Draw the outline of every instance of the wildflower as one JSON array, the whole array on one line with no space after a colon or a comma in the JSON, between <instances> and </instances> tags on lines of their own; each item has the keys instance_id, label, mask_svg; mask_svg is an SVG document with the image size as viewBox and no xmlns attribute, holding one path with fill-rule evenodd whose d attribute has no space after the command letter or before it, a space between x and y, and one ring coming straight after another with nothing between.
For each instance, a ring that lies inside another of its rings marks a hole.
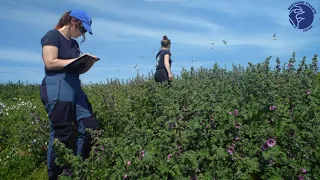
<instances>
[{"instance_id":1,"label":"wildflower","mask_svg":"<svg viewBox=\"0 0 320 180\"><path fill-rule=\"evenodd\" d=\"M276 145L276 140L271 138L270 137L267 141L267 145L270 147L272 147Z\"/></svg>"},{"instance_id":2,"label":"wildflower","mask_svg":"<svg viewBox=\"0 0 320 180\"><path fill-rule=\"evenodd\" d=\"M307 172L307 170L303 168L301 168L301 172L304 174L308 173Z\"/></svg>"},{"instance_id":3,"label":"wildflower","mask_svg":"<svg viewBox=\"0 0 320 180\"><path fill-rule=\"evenodd\" d=\"M103 152L104 150L104 146L102 146L100 147Z\"/></svg>"},{"instance_id":4,"label":"wildflower","mask_svg":"<svg viewBox=\"0 0 320 180\"><path fill-rule=\"evenodd\" d=\"M309 95L311 94L311 92L308 88L308 90L306 90L306 94Z\"/></svg>"},{"instance_id":5,"label":"wildflower","mask_svg":"<svg viewBox=\"0 0 320 180\"><path fill-rule=\"evenodd\" d=\"M235 116L238 116L239 111L240 110L236 109L234 111Z\"/></svg>"},{"instance_id":6,"label":"wildflower","mask_svg":"<svg viewBox=\"0 0 320 180\"><path fill-rule=\"evenodd\" d=\"M229 116L230 115L234 114L232 112L228 112Z\"/></svg>"},{"instance_id":7,"label":"wildflower","mask_svg":"<svg viewBox=\"0 0 320 180\"><path fill-rule=\"evenodd\" d=\"M274 163L273 159L272 161L271 159L269 162L269 165L273 165Z\"/></svg>"},{"instance_id":8,"label":"wildflower","mask_svg":"<svg viewBox=\"0 0 320 180\"><path fill-rule=\"evenodd\" d=\"M169 161L172 157L172 155L170 154L168 154L167 158Z\"/></svg>"},{"instance_id":9,"label":"wildflower","mask_svg":"<svg viewBox=\"0 0 320 180\"><path fill-rule=\"evenodd\" d=\"M234 151L235 151L234 148L235 147L231 147L227 149L227 152L231 155L233 155Z\"/></svg>"},{"instance_id":10,"label":"wildflower","mask_svg":"<svg viewBox=\"0 0 320 180\"><path fill-rule=\"evenodd\" d=\"M276 110L277 107L273 105L271 106L270 106L269 110Z\"/></svg>"},{"instance_id":11,"label":"wildflower","mask_svg":"<svg viewBox=\"0 0 320 180\"><path fill-rule=\"evenodd\" d=\"M304 176L300 175L298 176L299 180L304 180Z\"/></svg>"},{"instance_id":12,"label":"wildflower","mask_svg":"<svg viewBox=\"0 0 320 180\"><path fill-rule=\"evenodd\" d=\"M145 151L144 150L140 151L140 153L139 158L142 159L145 155Z\"/></svg>"},{"instance_id":13,"label":"wildflower","mask_svg":"<svg viewBox=\"0 0 320 180\"><path fill-rule=\"evenodd\" d=\"M127 178L128 177L127 174L126 175L125 173L123 178Z\"/></svg>"},{"instance_id":14,"label":"wildflower","mask_svg":"<svg viewBox=\"0 0 320 180\"><path fill-rule=\"evenodd\" d=\"M268 145L266 141L261 147L261 148L262 151L266 151L268 149Z\"/></svg>"},{"instance_id":15,"label":"wildflower","mask_svg":"<svg viewBox=\"0 0 320 180\"><path fill-rule=\"evenodd\" d=\"M131 161L127 161L127 164L130 165L131 163Z\"/></svg>"},{"instance_id":16,"label":"wildflower","mask_svg":"<svg viewBox=\"0 0 320 180\"><path fill-rule=\"evenodd\" d=\"M240 139L237 135L235 138L236 142L237 141Z\"/></svg>"},{"instance_id":17,"label":"wildflower","mask_svg":"<svg viewBox=\"0 0 320 180\"><path fill-rule=\"evenodd\" d=\"M240 123L235 123L235 127L236 129L240 129L241 127Z\"/></svg>"}]
</instances>

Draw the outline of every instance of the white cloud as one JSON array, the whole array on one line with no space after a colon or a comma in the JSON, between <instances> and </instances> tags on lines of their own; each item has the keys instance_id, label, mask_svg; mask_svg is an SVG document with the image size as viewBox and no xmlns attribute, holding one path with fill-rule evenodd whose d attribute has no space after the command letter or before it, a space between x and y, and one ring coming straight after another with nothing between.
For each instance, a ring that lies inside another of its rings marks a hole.
<instances>
[{"instance_id":1,"label":"white cloud","mask_svg":"<svg viewBox=\"0 0 320 180\"><path fill-rule=\"evenodd\" d=\"M0 52L1 56L0 57L0 61L14 61L19 62L36 63L43 63L41 53L37 53L30 50L22 49L18 48L0 47Z\"/></svg>"},{"instance_id":2,"label":"white cloud","mask_svg":"<svg viewBox=\"0 0 320 180\"><path fill-rule=\"evenodd\" d=\"M213 10L221 13L225 13L227 15L232 16L240 20L243 20L243 18L261 17L261 21L270 19L276 23L280 25L288 27L291 26L288 19L288 12L287 7L294 2L290 1L260 1L248 0L245 2L236 0L220 1L216 1L198 0L196 1L189 1L191 2L180 4L186 7L200 8L203 9Z\"/></svg>"},{"instance_id":3,"label":"white cloud","mask_svg":"<svg viewBox=\"0 0 320 180\"><path fill-rule=\"evenodd\" d=\"M190 16L187 11L184 13L173 12L167 13L160 8L149 10L147 8L127 6L118 2L108 2L97 0L90 2L83 0L70 0L68 1L91 7L102 12L106 12L118 17L130 17L139 18L143 20L152 20L155 22L176 22L178 27L181 24L187 24L191 27L200 26L207 30L205 32L197 31L190 32L186 31L181 31L168 28L142 26L131 23L127 23L123 21L113 21L103 17L96 18L95 23L95 28L99 36L105 36L126 37L130 40L130 37L143 37L159 41L162 35L166 34L172 39L174 43L178 43L186 45L193 45L203 47L208 47L208 43L215 42L215 46L224 46L221 40L226 39L229 43L228 47L235 46L241 46L245 45L256 46L273 51L277 50L277 54L288 53L306 46L311 43L317 42L320 37L293 39L292 37L301 33L292 28L288 20L287 7L292 2L284 3L277 3L277 6L272 6L271 3L252 1L249 3L243 3L236 0L232 0L227 2L219 1L220 2L199 0L195 1L188 1L188 3L172 2L175 5L185 6L189 7L190 11L200 10L195 8L208 8L216 11L222 15L226 13L240 20L247 17L253 17L258 16L262 19L270 19L290 29L274 29L279 37L279 41L273 41L272 36L274 32L265 33L261 31L257 33L247 32L249 33L232 31L232 25L229 27L223 27L220 25L204 18Z\"/></svg>"},{"instance_id":4,"label":"white cloud","mask_svg":"<svg viewBox=\"0 0 320 180\"><path fill-rule=\"evenodd\" d=\"M288 33L287 29L277 33L279 37L279 41L272 41L272 32L267 33L263 32L254 33L236 32L232 29L232 25L225 27L199 17L194 17L187 14L187 12L183 13L172 12L168 13L157 10L149 10L145 8L123 6L119 6L119 2L109 2L97 1L89 2L82 0L70 0L68 1L80 4L84 6L90 6L104 13L107 12L112 14L117 17L130 17L139 18L144 21L147 20L153 20L153 24L159 22L160 26L151 26L108 19L107 15L105 16L94 17L94 25L93 23L94 36L90 37L90 41L98 41L102 42L115 41L122 41L124 44L126 40L131 41L155 41L159 42L164 34L167 34L170 39L176 44L204 47L208 47L209 43L216 42L215 46L225 46L222 42L223 38L228 41L228 47L235 46L242 46L246 45L267 48L266 51L282 49L284 53L292 52L292 49L297 49L305 47L314 40L315 41L320 37L306 38L297 40L292 39L293 34ZM234 0L230 3L207 1L191 1L187 3L176 3L186 6L191 6L216 9L230 14L248 16L258 16L264 17L278 16L273 19L279 19L286 18L287 21L286 9L280 12L284 14L279 17L280 8L272 8L270 4L256 3L248 3L244 4ZM36 22L32 20L41 16L41 21L33 24L34 25L52 27L61 15L46 13L37 9L26 9L22 10L16 9L6 9L2 8L5 15L3 18L8 18L12 20L25 23ZM178 27L179 24L186 24L190 26L202 27L207 31L194 31L176 30L172 28L164 27L160 22L176 22ZM290 26L291 32L298 32ZM17 17L25 17L28 19L22 18L14 18Z\"/></svg>"},{"instance_id":5,"label":"white cloud","mask_svg":"<svg viewBox=\"0 0 320 180\"><path fill-rule=\"evenodd\" d=\"M119 2L115 4L109 2L98 0L87 1L85 0L67 0L70 2L80 4L87 7L92 7L102 12L107 12L114 15L118 17L125 17L123 18L130 17L139 18L144 20L159 21L164 21L163 25L165 26L166 22L173 22L179 24L183 24L188 25L191 27L198 27L205 28L211 31L223 31L221 30L228 31L225 28L208 20L201 18L188 15L188 11L183 14L178 14L174 12L167 13L166 11L155 9L151 10L147 8L133 8L127 7Z\"/></svg>"}]
</instances>

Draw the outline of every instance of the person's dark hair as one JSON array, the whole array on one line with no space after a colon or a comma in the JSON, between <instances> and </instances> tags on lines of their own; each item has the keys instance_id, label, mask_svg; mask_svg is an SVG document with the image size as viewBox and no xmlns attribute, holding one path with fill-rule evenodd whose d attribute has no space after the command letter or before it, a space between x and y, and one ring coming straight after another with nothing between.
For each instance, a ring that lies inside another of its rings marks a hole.
<instances>
[{"instance_id":1,"label":"person's dark hair","mask_svg":"<svg viewBox=\"0 0 320 180\"><path fill-rule=\"evenodd\" d=\"M170 44L171 46L171 42L169 38L168 40L168 37L165 35L164 35L162 40L161 41L161 46L165 48L167 48Z\"/></svg>"},{"instance_id":2,"label":"person's dark hair","mask_svg":"<svg viewBox=\"0 0 320 180\"><path fill-rule=\"evenodd\" d=\"M73 17L70 16L70 14L71 10L69 11L64 13L55 27L55 29L57 29L61 28L66 25L70 24L71 21ZM75 18L77 23L75 28L77 29L81 27L82 26L82 22L79 20ZM83 40L81 42L82 44L85 40L85 36L83 33L82 37L83 35Z\"/></svg>"}]
</instances>

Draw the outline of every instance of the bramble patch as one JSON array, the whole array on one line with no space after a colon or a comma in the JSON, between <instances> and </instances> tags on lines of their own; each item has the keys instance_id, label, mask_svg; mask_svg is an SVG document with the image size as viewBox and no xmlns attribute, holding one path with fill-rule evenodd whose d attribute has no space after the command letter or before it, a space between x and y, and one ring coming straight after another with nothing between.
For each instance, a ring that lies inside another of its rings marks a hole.
<instances>
[{"instance_id":1,"label":"bramble patch","mask_svg":"<svg viewBox=\"0 0 320 180\"><path fill-rule=\"evenodd\" d=\"M288 63L283 65L278 58L274 69L269 66L270 56L263 62L255 65L249 62L247 67L234 66L230 71L221 68L216 64L210 69L187 70L183 69L179 78L175 78L170 89L165 84L155 84L152 73L147 79L139 76L124 85L117 80L110 81L106 84L91 84L83 87L93 107L94 113L102 129L98 131L91 131L94 142L90 157L83 162L81 158L73 155L72 149L67 149L57 141L53 142L58 156L56 163L68 167L61 176L61 179L184 179L295 179L301 178L320 179L320 77L318 73L317 55L306 65L306 57L296 65L295 53ZM0 178L5 179L33 179L41 179L37 172L46 171L46 151L49 134L48 118L39 98L39 86L9 83L0 85Z\"/></svg>"}]
</instances>

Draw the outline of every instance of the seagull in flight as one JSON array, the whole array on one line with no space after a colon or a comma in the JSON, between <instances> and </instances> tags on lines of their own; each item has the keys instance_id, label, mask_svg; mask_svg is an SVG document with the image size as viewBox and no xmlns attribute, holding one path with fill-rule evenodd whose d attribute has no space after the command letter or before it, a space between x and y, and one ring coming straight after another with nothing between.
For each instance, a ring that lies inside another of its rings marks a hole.
<instances>
[{"instance_id":1,"label":"seagull in flight","mask_svg":"<svg viewBox=\"0 0 320 180\"><path fill-rule=\"evenodd\" d=\"M139 64L135 65L135 68L138 69L138 65Z\"/></svg>"},{"instance_id":2,"label":"seagull in flight","mask_svg":"<svg viewBox=\"0 0 320 180\"><path fill-rule=\"evenodd\" d=\"M215 43L211 43L212 47ZM212 49L215 49L213 46Z\"/></svg>"},{"instance_id":3,"label":"seagull in flight","mask_svg":"<svg viewBox=\"0 0 320 180\"><path fill-rule=\"evenodd\" d=\"M144 57L145 56L141 56L140 59Z\"/></svg>"},{"instance_id":4,"label":"seagull in flight","mask_svg":"<svg viewBox=\"0 0 320 180\"><path fill-rule=\"evenodd\" d=\"M276 34L274 32L273 36L273 40L277 40Z\"/></svg>"},{"instance_id":5,"label":"seagull in flight","mask_svg":"<svg viewBox=\"0 0 320 180\"><path fill-rule=\"evenodd\" d=\"M198 60L194 59L190 62L192 63Z\"/></svg>"},{"instance_id":6,"label":"seagull in flight","mask_svg":"<svg viewBox=\"0 0 320 180\"><path fill-rule=\"evenodd\" d=\"M115 70L120 71L122 69L117 69Z\"/></svg>"},{"instance_id":7,"label":"seagull in flight","mask_svg":"<svg viewBox=\"0 0 320 180\"><path fill-rule=\"evenodd\" d=\"M223 40L222 40L225 45L227 45L227 41Z\"/></svg>"}]
</instances>

